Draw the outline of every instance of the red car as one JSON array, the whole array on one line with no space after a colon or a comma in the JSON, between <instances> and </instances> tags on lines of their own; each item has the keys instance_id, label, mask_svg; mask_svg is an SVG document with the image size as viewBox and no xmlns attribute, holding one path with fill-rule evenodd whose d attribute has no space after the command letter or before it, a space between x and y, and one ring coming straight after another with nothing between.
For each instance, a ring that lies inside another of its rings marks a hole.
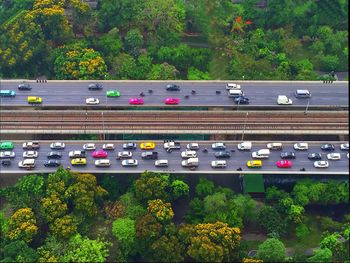
<instances>
[{"instance_id":1,"label":"red car","mask_svg":"<svg viewBox=\"0 0 350 263\"><path fill-rule=\"evenodd\" d=\"M106 158L108 154L107 153L106 151L102 150L96 150L92 152L92 157L95 158Z\"/></svg>"},{"instance_id":2,"label":"red car","mask_svg":"<svg viewBox=\"0 0 350 263\"><path fill-rule=\"evenodd\" d=\"M174 105L179 104L179 100L180 101L178 98L174 98L171 97L167 98L166 98L164 102L166 103L164 104L169 104Z\"/></svg>"},{"instance_id":3,"label":"red car","mask_svg":"<svg viewBox=\"0 0 350 263\"><path fill-rule=\"evenodd\" d=\"M292 161L288 160L280 160L276 162L276 166L280 168L291 168L292 166Z\"/></svg>"},{"instance_id":4,"label":"red car","mask_svg":"<svg viewBox=\"0 0 350 263\"><path fill-rule=\"evenodd\" d=\"M141 98L132 98L129 100L129 104L134 105L142 105L144 104L144 100Z\"/></svg>"}]
</instances>

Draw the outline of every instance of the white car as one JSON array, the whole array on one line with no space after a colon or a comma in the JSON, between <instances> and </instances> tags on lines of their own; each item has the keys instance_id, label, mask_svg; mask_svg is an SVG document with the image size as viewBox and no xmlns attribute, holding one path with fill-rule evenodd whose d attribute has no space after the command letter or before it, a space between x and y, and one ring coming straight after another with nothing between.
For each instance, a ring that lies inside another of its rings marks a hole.
<instances>
[{"instance_id":1,"label":"white car","mask_svg":"<svg viewBox=\"0 0 350 263\"><path fill-rule=\"evenodd\" d=\"M282 95L278 95L277 100L277 104L280 105L292 105L292 100L287 97L288 96Z\"/></svg>"},{"instance_id":2,"label":"white car","mask_svg":"<svg viewBox=\"0 0 350 263\"><path fill-rule=\"evenodd\" d=\"M186 148L189 150L198 150L199 148L199 144L197 143L189 143L191 144L187 144Z\"/></svg>"},{"instance_id":3,"label":"white car","mask_svg":"<svg viewBox=\"0 0 350 263\"><path fill-rule=\"evenodd\" d=\"M282 150L283 145L282 143L278 143L274 142L276 143L268 143L267 145L267 149L276 150Z\"/></svg>"},{"instance_id":4,"label":"white car","mask_svg":"<svg viewBox=\"0 0 350 263\"><path fill-rule=\"evenodd\" d=\"M214 168L224 168L228 165L227 164L226 160L216 160L211 162L211 167Z\"/></svg>"},{"instance_id":5,"label":"white car","mask_svg":"<svg viewBox=\"0 0 350 263\"><path fill-rule=\"evenodd\" d=\"M69 153L69 157L72 158L86 158L86 156L85 151L76 150L74 151L70 151Z\"/></svg>"},{"instance_id":6,"label":"white car","mask_svg":"<svg viewBox=\"0 0 350 263\"><path fill-rule=\"evenodd\" d=\"M109 167L110 165L110 160L108 159L100 159L95 161L95 166L98 167Z\"/></svg>"},{"instance_id":7,"label":"white car","mask_svg":"<svg viewBox=\"0 0 350 263\"><path fill-rule=\"evenodd\" d=\"M84 150L95 150L96 148L96 147L95 143L86 143L88 144L84 144L83 147Z\"/></svg>"},{"instance_id":8,"label":"white car","mask_svg":"<svg viewBox=\"0 0 350 263\"><path fill-rule=\"evenodd\" d=\"M327 159L330 160L340 160L341 158L341 154L339 153L331 153L327 154Z\"/></svg>"},{"instance_id":9,"label":"white car","mask_svg":"<svg viewBox=\"0 0 350 263\"><path fill-rule=\"evenodd\" d=\"M196 158L197 156L197 152L195 151L188 150L181 152L181 157L184 158Z\"/></svg>"},{"instance_id":10,"label":"white car","mask_svg":"<svg viewBox=\"0 0 350 263\"><path fill-rule=\"evenodd\" d=\"M19 162L18 165L21 168L34 168L36 163L35 159L24 159L24 160Z\"/></svg>"},{"instance_id":11,"label":"white car","mask_svg":"<svg viewBox=\"0 0 350 263\"><path fill-rule=\"evenodd\" d=\"M40 147L40 145L38 141L31 141L23 143L22 147L24 148L22 149L39 149Z\"/></svg>"},{"instance_id":12,"label":"white car","mask_svg":"<svg viewBox=\"0 0 350 263\"><path fill-rule=\"evenodd\" d=\"M317 168L328 168L329 166L329 165L328 161L315 161L314 163L314 167Z\"/></svg>"},{"instance_id":13,"label":"white car","mask_svg":"<svg viewBox=\"0 0 350 263\"><path fill-rule=\"evenodd\" d=\"M226 85L226 89L229 90L233 89L240 90L241 88L242 87L238 84L233 83L229 83Z\"/></svg>"},{"instance_id":14,"label":"white car","mask_svg":"<svg viewBox=\"0 0 350 263\"><path fill-rule=\"evenodd\" d=\"M0 153L0 158L14 158L15 156L15 152L11 151L3 151L1 152Z\"/></svg>"},{"instance_id":15,"label":"white car","mask_svg":"<svg viewBox=\"0 0 350 263\"><path fill-rule=\"evenodd\" d=\"M95 98L87 98L86 100L86 104L89 105L98 105L99 103L99 99Z\"/></svg>"},{"instance_id":16,"label":"white car","mask_svg":"<svg viewBox=\"0 0 350 263\"><path fill-rule=\"evenodd\" d=\"M295 143L293 147L294 147L295 150L308 150L308 143Z\"/></svg>"},{"instance_id":17,"label":"white car","mask_svg":"<svg viewBox=\"0 0 350 263\"><path fill-rule=\"evenodd\" d=\"M158 167L168 167L168 160L164 159L160 159L162 160L156 160L155 162L155 166Z\"/></svg>"},{"instance_id":18,"label":"white car","mask_svg":"<svg viewBox=\"0 0 350 263\"><path fill-rule=\"evenodd\" d=\"M55 143L51 143L50 146L51 149L64 149L65 147L65 143L61 142L53 142Z\"/></svg>"},{"instance_id":19,"label":"white car","mask_svg":"<svg viewBox=\"0 0 350 263\"><path fill-rule=\"evenodd\" d=\"M132 152L128 151L121 151L123 152L118 152L117 157L118 159L123 158L131 158L132 156Z\"/></svg>"},{"instance_id":20,"label":"white car","mask_svg":"<svg viewBox=\"0 0 350 263\"><path fill-rule=\"evenodd\" d=\"M213 143L211 147L213 148L211 149L218 150L224 150L226 149L226 145L225 144L221 142L216 142L218 143Z\"/></svg>"},{"instance_id":21,"label":"white car","mask_svg":"<svg viewBox=\"0 0 350 263\"><path fill-rule=\"evenodd\" d=\"M134 159L127 159L122 161L122 166L127 167L133 166L137 166L138 165L138 161Z\"/></svg>"},{"instance_id":22,"label":"white car","mask_svg":"<svg viewBox=\"0 0 350 263\"><path fill-rule=\"evenodd\" d=\"M341 150L349 150L349 143L343 143L345 144L341 144L340 147Z\"/></svg>"},{"instance_id":23,"label":"white car","mask_svg":"<svg viewBox=\"0 0 350 263\"><path fill-rule=\"evenodd\" d=\"M23 152L23 157L26 158L37 158L38 156L38 152L36 151L27 151Z\"/></svg>"},{"instance_id":24,"label":"white car","mask_svg":"<svg viewBox=\"0 0 350 263\"><path fill-rule=\"evenodd\" d=\"M108 143L110 144L103 144L102 148L104 149L102 150L114 150L114 144L112 143Z\"/></svg>"}]
</instances>

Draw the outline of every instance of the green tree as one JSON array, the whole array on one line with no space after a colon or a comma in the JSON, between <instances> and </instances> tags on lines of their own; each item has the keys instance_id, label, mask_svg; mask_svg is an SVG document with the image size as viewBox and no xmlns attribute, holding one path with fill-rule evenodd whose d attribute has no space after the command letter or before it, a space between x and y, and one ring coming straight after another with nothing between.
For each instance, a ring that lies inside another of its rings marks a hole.
<instances>
[{"instance_id":1,"label":"green tree","mask_svg":"<svg viewBox=\"0 0 350 263\"><path fill-rule=\"evenodd\" d=\"M150 254L149 259L152 262L183 262L184 260L184 247L175 235L168 236L164 235L151 244L149 254Z\"/></svg>"},{"instance_id":2,"label":"green tree","mask_svg":"<svg viewBox=\"0 0 350 263\"><path fill-rule=\"evenodd\" d=\"M197 69L193 67L190 67L187 73L187 79L190 80L210 80L211 78L208 72L204 72Z\"/></svg>"},{"instance_id":3,"label":"green tree","mask_svg":"<svg viewBox=\"0 0 350 263\"><path fill-rule=\"evenodd\" d=\"M172 193L172 199L175 200L181 197L186 196L189 194L189 185L184 182L180 180L175 180L171 183Z\"/></svg>"},{"instance_id":4,"label":"green tree","mask_svg":"<svg viewBox=\"0 0 350 263\"><path fill-rule=\"evenodd\" d=\"M36 262L38 259L38 255L34 248L29 247L27 243L22 240L18 240L8 243L2 247L2 258L1 262Z\"/></svg>"},{"instance_id":5,"label":"green tree","mask_svg":"<svg viewBox=\"0 0 350 263\"><path fill-rule=\"evenodd\" d=\"M295 233L296 231L296 235L299 240L305 240L305 238L307 238L310 233L310 231L306 224L300 223L302 224L299 224L296 228Z\"/></svg>"},{"instance_id":6,"label":"green tree","mask_svg":"<svg viewBox=\"0 0 350 263\"><path fill-rule=\"evenodd\" d=\"M340 260L344 260L344 255L346 252L346 250L343 243L341 241L341 236L340 234L336 232L331 234L327 232L325 232L321 241L320 242L320 248L323 249L327 248L331 250L332 254L335 258L336 259Z\"/></svg>"},{"instance_id":7,"label":"green tree","mask_svg":"<svg viewBox=\"0 0 350 263\"><path fill-rule=\"evenodd\" d=\"M161 236L162 232L162 224L158 222L156 218L152 215L150 214L146 214L136 220L136 235L139 239L144 240L147 242L151 240L153 241L157 239Z\"/></svg>"},{"instance_id":8,"label":"green tree","mask_svg":"<svg viewBox=\"0 0 350 263\"><path fill-rule=\"evenodd\" d=\"M137 69L135 73L135 79L143 80L147 78L147 76L150 72L152 68L152 57L147 53L143 53L139 55L137 59Z\"/></svg>"},{"instance_id":9,"label":"green tree","mask_svg":"<svg viewBox=\"0 0 350 263\"><path fill-rule=\"evenodd\" d=\"M119 30L117 28L113 28L106 34L101 36L97 41L96 46L97 50L101 52L102 53L105 60L108 65L111 66L114 58L116 58L120 53L122 49L123 45L122 41L119 34Z\"/></svg>"},{"instance_id":10,"label":"green tree","mask_svg":"<svg viewBox=\"0 0 350 263\"><path fill-rule=\"evenodd\" d=\"M262 260L265 262L282 262L285 260L286 256L286 249L283 243L279 240L275 238L269 238L263 242L259 247L256 256L257 258Z\"/></svg>"},{"instance_id":11,"label":"green tree","mask_svg":"<svg viewBox=\"0 0 350 263\"><path fill-rule=\"evenodd\" d=\"M326 55L321 57L321 69L325 70L326 71L337 71L340 63L339 59L337 55Z\"/></svg>"},{"instance_id":12,"label":"green tree","mask_svg":"<svg viewBox=\"0 0 350 263\"><path fill-rule=\"evenodd\" d=\"M311 257L307 259L307 262L332 262L332 252L331 250L327 248L322 248L324 249L320 249L316 250L315 254Z\"/></svg>"},{"instance_id":13,"label":"green tree","mask_svg":"<svg viewBox=\"0 0 350 263\"><path fill-rule=\"evenodd\" d=\"M213 182L205 178L200 178L199 181L196 186L195 191L196 195L201 198L203 198L214 193L214 191L215 187Z\"/></svg>"},{"instance_id":14,"label":"green tree","mask_svg":"<svg viewBox=\"0 0 350 263\"><path fill-rule=\"evenodd\" d=\"M129 255L134 255L136 251L136 246L135 248L136 240L136 235L135 220L134 220L127 218L121 218L114 221L113 220L112 231L113 235L115 236L119 243L124 259L127 259Z\"/></svg>"},{"instance_id":15,"label":"green tree","mask_svg":"<svg viewBox=\"0 0 350 263\"><path fill-rule=\"evenodd\" d=\"M124 206L125 210L124 209L123 217L126 217L135 220L140 217L146 214L146 210L137 199L133 193L132 192L128 192L121 196L120 197L120 203Z\"/></svg>"},{"instance_id":16,"label":"green tree","mask_svg":"<svg viewBox=\"0 0 350 263\"><path fill-rule=\"evenodd\" d=\"M150 80L167 80L176 79L177 70L174 66L164 62L165 63L159 64L154 64L151 69L151 70L147 76L147 79Z\"/></svg>"},{"instance_id":17,"label":"green tree","mask_svg":"<svg viewBox=\"0 0 350 263\"><path fill-rule=\"evenodd\" d=\"M120 53L114 60L112 66L112 70L116 71L116 76L121 79L134 79L135 74L136 70L136 64L135 60L131 55L124 53Z\"/></svg>"},{"instance_id":18,"label":"green tree","mask_svg":"<svg viewBox=\"0 0 350 263\"><path fill-rule=\"evenodd\" d=\"M285 221L282 218L276 209L270 206L264 206L259 210L257 219L259 226L266 230L268 234L269 233L278 233L280 236L284 233L286 225Z\"/></svg>"},{"instance_id":19,"label":"green tree","mask_svg":"<svg viewBox=\"0 0 350 263\"><path fill-rule=\"evenodd\" d=\"M9 226L7 235L10 240L22 240L28 243L30 243L35 235L36 235L38 231L38 227L36 224L36 219L34 214L31 208L21 208L14 212L9 221Z\"/></svg>"},{"instance_id":20,"label":"green tree","mask_svg":"<svg viewBox=\"0 0 350 263\"><path fill-rule=\"evenodd\" d=\"M144 42L143 40L143 36L140 31L139 29L132 29L128 31L125 37L125 47L131 54L135 56L139 54L139 51L141 47L142 47Z\"/></svg>"},{"instance_id":21,"label":"green tree","mask_svg":"<svg viewBox=\"0 0 350 263\"><path fill-rule=\"evenodd\" d=\"M42 263L49 262L61 262L63 261L63 257L65 253L66 249L66 244L54 236L50 235L45 240L43 245L37 248L37 250L39 257L38 262Z\"/></svg>"}]
</instances>

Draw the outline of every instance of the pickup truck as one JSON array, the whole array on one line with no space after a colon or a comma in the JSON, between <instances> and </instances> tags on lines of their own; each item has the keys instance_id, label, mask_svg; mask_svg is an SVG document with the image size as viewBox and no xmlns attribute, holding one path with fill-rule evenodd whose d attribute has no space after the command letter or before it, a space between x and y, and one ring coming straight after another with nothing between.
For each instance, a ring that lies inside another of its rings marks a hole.
<instances>
[{"instance_id":1,"label":"pickup truck","mask_svg":"<svg viewBox=\"0 0 350 263\"><path fill-rule=\"evenodd\" d=\"M182 147L181 146L180 142L170 141L166 142L164 144L164 149L169 152L173 150L178 150Z\"/></svg>"},{"instance_id":2,"label":"pickup truck","mask_svg":"<svg viewBox=\"0 0 350 263\"><path fill-rule=\"evenodd\" d=\"M144 159L149 159L147 160L153 159L157 159L158 157L158 152L150 151L146 151L148 152L142 152L141 156L143 160Z\"/></svg>"}]
</instances>

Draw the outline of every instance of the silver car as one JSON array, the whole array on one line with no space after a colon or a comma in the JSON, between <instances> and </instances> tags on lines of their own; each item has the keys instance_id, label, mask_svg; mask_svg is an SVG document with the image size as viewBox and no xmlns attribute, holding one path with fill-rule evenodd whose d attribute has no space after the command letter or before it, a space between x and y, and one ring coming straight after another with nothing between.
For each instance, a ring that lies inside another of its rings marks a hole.
<instances>
[{"instance_id":1,"label":"silver car","mask_svg":"<svg viewBox=\"0 0 350 263\"><path fill-rule=\"evenodd\" d=\"M308 150L308 143L295 143L293 147L294 147L295 150Z\"/></svg>"},{"instance_id":2,"label":"silver car","mask_svg":"<svg viewBox=\"0 0 350 263\"><path fill-rule=\"evenodd\" d=\"M329 166L329 165L328 161L315 161L314 163L314 167L317 168L328 168Z\"/></svg>"},{"instance_id":3,"label":"silver car","mask_svg":"<svg viewBox=\"0 0 350 263\"><path fill-rule=\"evenodd\" d=\"M95 143L86 143L88 144L84 144L83 147L84 150L95 150L96 148L96 147Z\"/></svg>"},{"instance_id":4,"label":"silver car","mask_svg":"<svg viewBox=\"0 0 350 263\"><path fill-rule=\"evenodd\" d=\"M27 151L23 152L23 157L26 158L37 158L38 156L38 152L36 151Z\"/></svg>"},{"instance_id":5,"label":"silver car","mask_svg":"<svg viewBox=\"0 0 350 263\"><path fill-rule=\"evenodd\" d=\"M16 154L14 153L16 152L10 151L4 151L0 152L0 158L14 158Z\"/></svg>"},{"instance_id":6,"label":"silver car","mask_svg":"<svg viewBox=\"0 0 350 263\"><path fill-rule=\"evenodd\" d=\"M122 166L127 167L131 167L136 166L138 165L138 161L134 159L127 159L122 161Z\"/></svg>"},{"instance_id":7,"label":"silver car","mask_svg":"<svg viewBox=\"0 0 350 263\"><path fill-rule=\"evenodd\" d=\"M131 158L132 156L132 152L128 151L121 151L123 152L118 152L117 157L117 159L126 158Z\"/></svg>"},{"instance_id":8,"label":"silver car","mask_svg":"<svg viewBox=\"0 0 350 263\"><path fill-rule=\"evenodd\" d=\"M55 143L51 143L50 146L51 149L64 149L65 147L65 143L61 142L53 142Z\"/></svg>"}]
</instances>

